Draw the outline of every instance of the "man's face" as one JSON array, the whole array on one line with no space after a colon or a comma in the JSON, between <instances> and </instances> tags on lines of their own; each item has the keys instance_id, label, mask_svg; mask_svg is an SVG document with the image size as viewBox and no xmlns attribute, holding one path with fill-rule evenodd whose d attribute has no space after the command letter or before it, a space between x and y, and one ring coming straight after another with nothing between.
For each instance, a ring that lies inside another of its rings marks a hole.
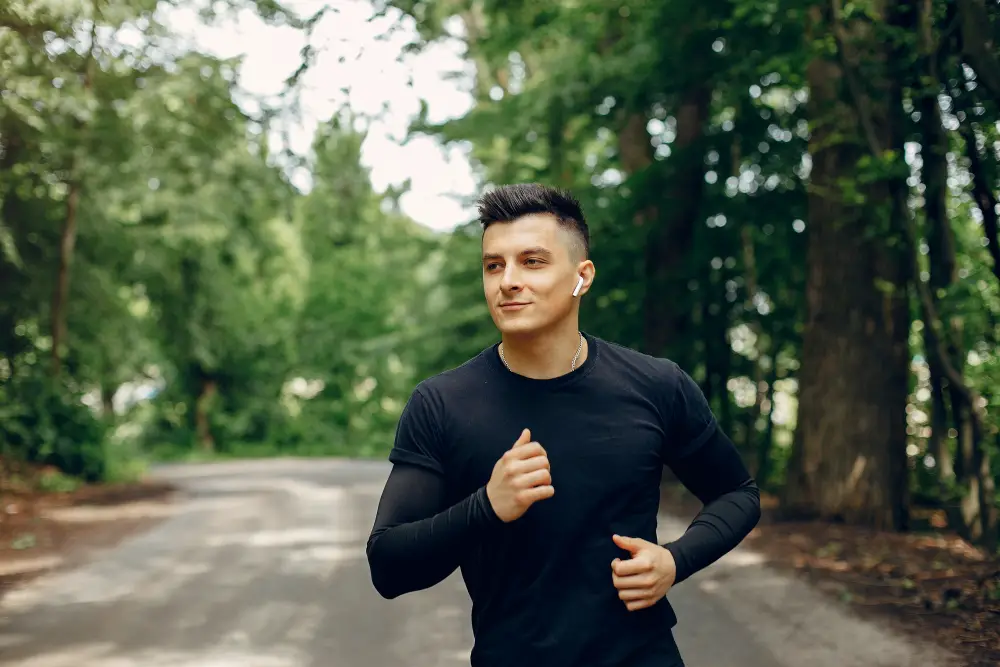
<instances>
[{"instance_id":1,"label":"man's face","mask_svg":"<svg viewBox=\"0 0 1000 667\"><path fill-rule=\"evenodd\" d=\"M495 223L486 230L483 237L483 278L485 297L496 326L502 333L530 333L548 328L570 315L574 311L576 301L587 289L592 279L592 263L584 259L571 232L560 227L556 219L548 214L531 214L509 223ZM581 275L585 275L585 283L577 298L572 293Z\"/></svg>"}]
</instances>

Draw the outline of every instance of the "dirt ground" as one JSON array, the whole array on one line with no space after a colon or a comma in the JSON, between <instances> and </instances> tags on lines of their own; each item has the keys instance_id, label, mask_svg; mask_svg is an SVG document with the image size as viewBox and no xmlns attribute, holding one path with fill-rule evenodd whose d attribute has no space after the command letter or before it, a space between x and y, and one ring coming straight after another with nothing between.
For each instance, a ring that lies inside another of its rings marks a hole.
<instances>
[{"instance_id":1,"label":"dirt ground","mask_svg":"<svg viewBox=\"0 0 1000 667\"><path fill-rule=\"evenodd\" d=\"M167 484L148 482L100 486L86 486L71 492L57 493L42 493L0 484L0 599L15 585L46 572L71 566L93 550L113 546L130 535L150 527L160 520L154 513L120 513L111 520L69 522L56 520L51 514L70 507L122 507L142 502L165 503L171 500L174 489Z\"/></svg>"},{"instance_id":2,"label":"dirt ground","mask_svg":"<svg viewBox=\"0 0 1000 667\"><path fill-rule=\"evenodd\" d=\"M914 637L929 638L968 660L965 667L997 667L1000 663L1000 559L990 557L953 534L896 534L819 522L782 522L775 518L776 499L765 494L762 500L762 520L743 544L765 555L771 565L781 570L798 572L819 589L844 602L863 617L878 620ZM693 517L701 505L678 486L666 486L663 497L683 517Z\"/></svg>"}]
</instances>

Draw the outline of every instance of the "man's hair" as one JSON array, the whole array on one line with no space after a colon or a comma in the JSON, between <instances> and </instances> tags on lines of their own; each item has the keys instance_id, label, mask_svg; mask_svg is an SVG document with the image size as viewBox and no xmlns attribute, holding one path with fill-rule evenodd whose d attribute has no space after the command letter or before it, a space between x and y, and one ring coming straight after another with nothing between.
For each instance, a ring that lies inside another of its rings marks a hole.
<instances>
[{"instance_id":1,"label":"man's hair","mask_svg":"<svg viewBox=\"0 0 1000 667\"><path fill-rule=\"evenodd\" d=\"M590 246L589 229L579 202L569 192L538 184L511 184L498 187L481 196L478 203L479 220L484 233L491 224L510 222L529 214L552 214L560 225L574 234L580 243L584 258L589 258Z\"/></svg>"}]
</instances>

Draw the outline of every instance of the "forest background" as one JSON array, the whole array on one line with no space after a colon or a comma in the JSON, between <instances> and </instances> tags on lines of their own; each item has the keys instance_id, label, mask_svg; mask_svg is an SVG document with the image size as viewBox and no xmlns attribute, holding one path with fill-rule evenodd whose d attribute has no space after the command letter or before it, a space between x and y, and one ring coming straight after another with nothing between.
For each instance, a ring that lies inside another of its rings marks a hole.
<instances>
[{"instance_id":1,"label":"forest background","mask_svg":"<svg viewBox=\"0 0 1000 667\"><path fill-rule=\"evenodd\" d=\"M974 553L978 579L967 587L945 582L930 592L876 557L866 572L900 581L899 600L942 609L996 609L999 573L985 566L998 547L997 484L1000 479L1000 247L997 196L1000 185L1000 17L989 0L637 0L626 3L582 1L402 0L372 5L372 20L417 34L400 52L401 59L445 43L460 44L472 102L465 114L438 123L423 107L409 122L410 137L431 137L467 152L479 190L495 183L537 181L573 190L588 213L599 277L583 306L581 327L604 338L679 362L700 383L722 425L745 455L777 518L893 534L953 536ZM338 108L319 124L305 152L282 140L323 45L314 36L338 23L339 3L282 4L277 0L78 0L58 3L11 0L0 4L0 442L6 492L59 491L139 479L149 461L278 455L385 457L402 407L417 381L465 361L498 338L481 294L480 228L473 219L443 231L416 222L403 210L408 184L377 191L362 158L370 117ZM248 94L238 58L222 58L181 39L163 17L177 7L197 8L206 25L248 14L301 36L301 57L276 95ZM857 565L875 542L841 540L831 553L827 534L795 552L816 568L826 557Z\"/></svg>"}]
</instances>

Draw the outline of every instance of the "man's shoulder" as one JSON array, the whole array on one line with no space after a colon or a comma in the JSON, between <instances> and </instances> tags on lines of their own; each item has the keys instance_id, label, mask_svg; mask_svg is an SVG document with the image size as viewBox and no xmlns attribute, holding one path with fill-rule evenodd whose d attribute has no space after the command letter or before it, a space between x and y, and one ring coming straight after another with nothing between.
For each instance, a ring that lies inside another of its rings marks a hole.
<instances>
[{"instance_id":1,"label":"man's shoulder","mask_svg":"<svg viewBox=\"0 0 1000 667\"><path fill-rule=\"evenodd\" d=\"M667 357L657 356L637 350L619 343L598 339L600 347L601 374L605 381L620 387L630 387L634 390L652 398L659 409L666 413L671 411L679 395L688 394L696 384L678 363Z\"/></svg>"},{"instance_id":2,"label":"man's shoulder","mask_svg":"<svg viewBox=\"0 0 1000 667\"><path fill-rule=\"evenodd\" d=\"M658 380L678 378L682 373L680 366L670 358L655 356L615 342L597 338L601 349L601 357L606 366L633 374L637 372L640 376L652 377Z\"/></svg>"},{"instance_id":3,"label":"man's shoulder","mask_svg":"<svg viewBox=\"0 0 1000 667\"><path fill-rule=\"evenodd\" d=\"M604 342L601 353L604 367L614 374L613 382L618 385L628 385L652 397L663 418L672 422L676 420L697 425L701 433L706 432L703 427L715 421L701 388L689 374L676 362L668 358L654 356L613 342Z\"/></svg>"},{"instance_id":4,"label":"man's shoulder","mask_svg":"<svg viewBox=\"0 0 1000 667\"><path fill-rule=\"evenodd\" d=\"M460 394L472 389L474 385L481 384L484 376L488 369L488 363L485 357L489 349L482 351L459 365L429 376L419 382L413 392L420 394L425 400L436 401L446 400L457 392Z\"/></svg>"}]
</instances>

